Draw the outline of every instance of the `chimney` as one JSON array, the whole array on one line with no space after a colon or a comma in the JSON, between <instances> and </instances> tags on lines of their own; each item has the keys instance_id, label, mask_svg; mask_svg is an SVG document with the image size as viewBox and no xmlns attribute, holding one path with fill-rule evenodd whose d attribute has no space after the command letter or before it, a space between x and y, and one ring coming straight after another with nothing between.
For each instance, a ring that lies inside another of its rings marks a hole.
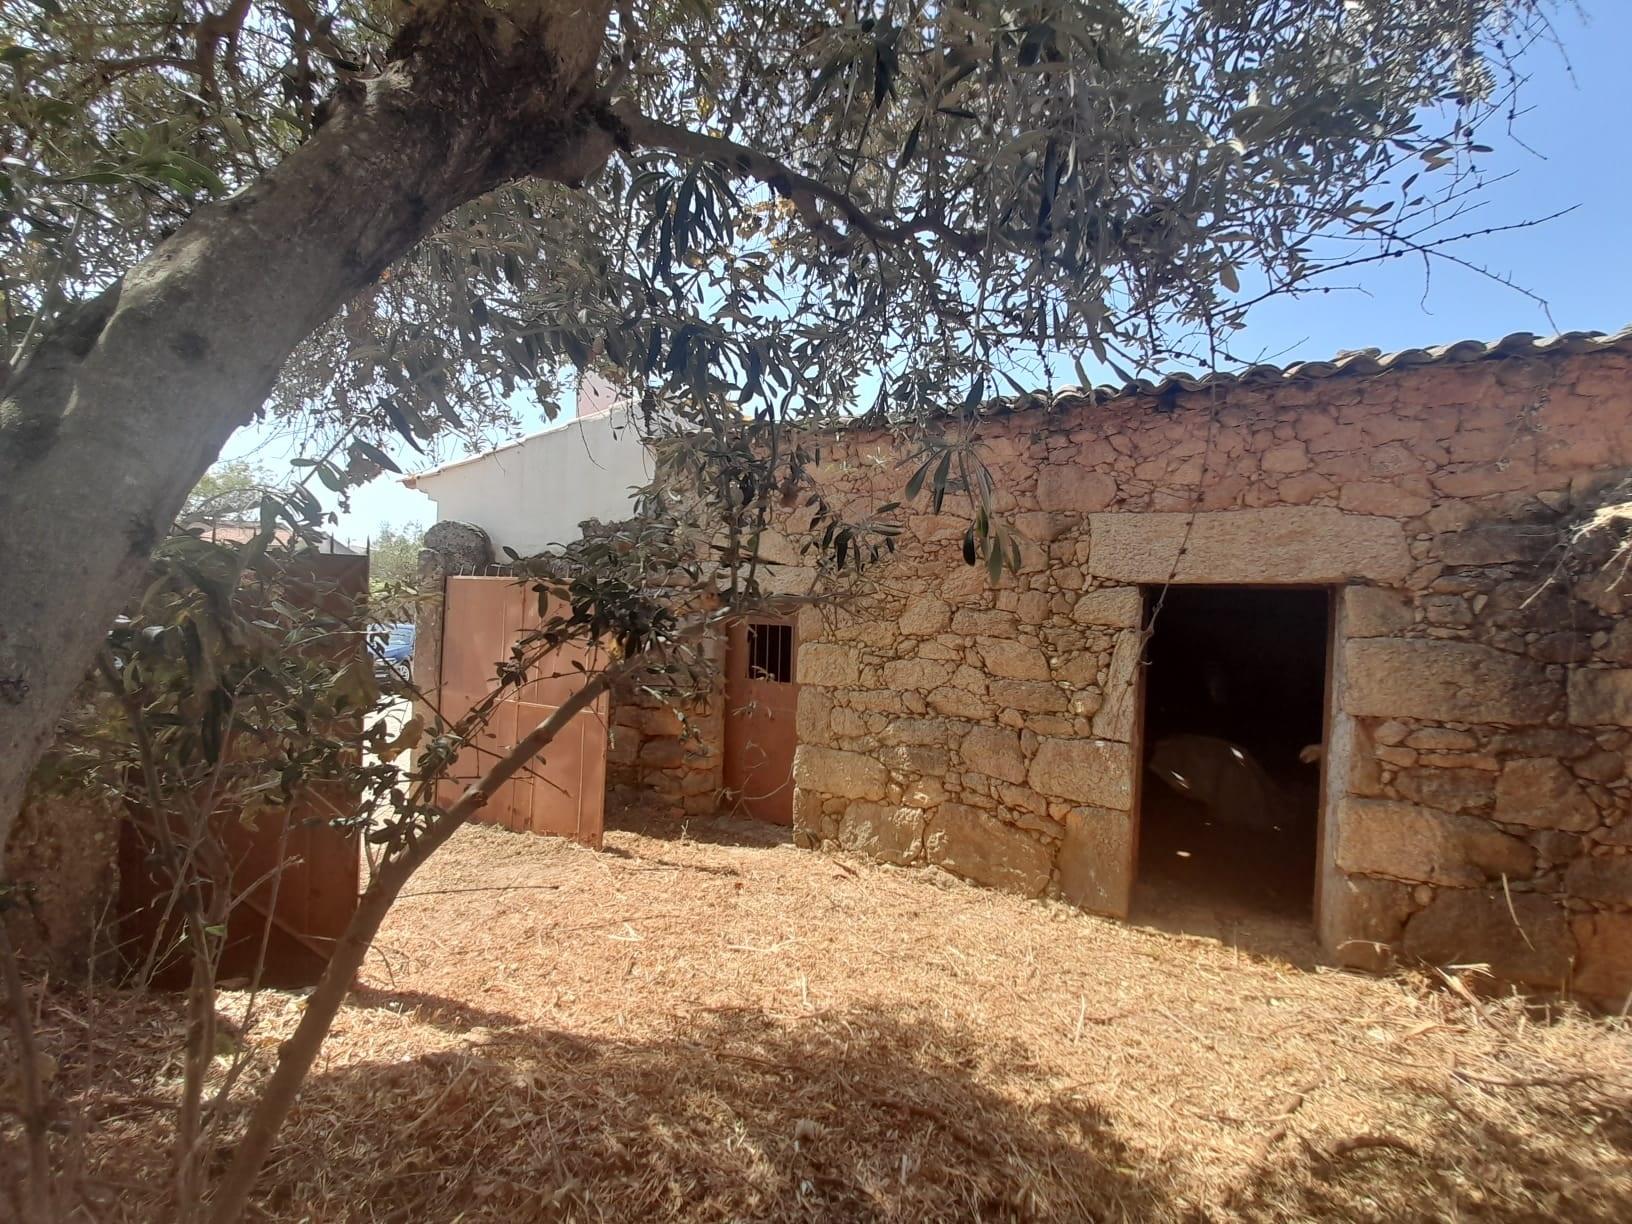
<instances>
[{"instance_id":1,"label":"chimney","mask_svg":"<svg viewBox=\"0 0 1632 1224\"><path fill-rule=\"evenodd\" d=\"M581 376L576 403L576 414L579 420L607 414L617 403L620 397L618 389L606 379L592 372L586 372Z\"/></svg>"}]
</instances>

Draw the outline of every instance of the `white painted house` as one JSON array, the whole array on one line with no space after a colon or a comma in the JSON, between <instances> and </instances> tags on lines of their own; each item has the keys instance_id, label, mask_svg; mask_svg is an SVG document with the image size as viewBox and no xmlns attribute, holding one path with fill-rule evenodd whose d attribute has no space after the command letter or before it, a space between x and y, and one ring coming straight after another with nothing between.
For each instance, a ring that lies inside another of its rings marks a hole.
<instances>
[{"instance_id":1,"label":"white painted house","mask_svg":"<svg viewBox=\"0 0 1632 1224\"><path fill-rule=\"evenodd\" d=\"M488 532L496 550L508 546L524 556L579 538L583 520L616 521L633 514L635 490L651 481L652 464L627 404L619 401L615 387L593 376L585 376L580 387L575 418L485 453L405 476L403 484L426 494L435 502L438 521L453 520L478 525Z\"/></svg>"}]
</instances>

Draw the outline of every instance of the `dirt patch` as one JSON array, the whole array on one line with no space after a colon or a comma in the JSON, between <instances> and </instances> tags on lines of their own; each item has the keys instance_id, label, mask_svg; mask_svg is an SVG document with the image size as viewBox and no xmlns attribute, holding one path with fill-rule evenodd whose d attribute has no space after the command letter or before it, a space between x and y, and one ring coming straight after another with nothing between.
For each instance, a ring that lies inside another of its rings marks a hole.
<instances>
[{"instance_id":1,"label":"dirt patch","mask_svg":"<svg viewBox=\"0 0 1632 1224\"><path fill-rule=\"evenodd\" d=\"M1540 1019L1516 1000L1475 1002L1411 977L1382 980L1295 966L1200 938L1131 927L913 872L801 852L758 827L713 822L608 834L606 852L478 827L463 831L410 886L261 1183L258 1207L274 1220L757 1219L1343 1220L1632 1219L1632 1039L1624 1027L1571 1014ZM45 1003L43 1027L60 1064L59 1083L94 1120L85 1192L109 1218L164 1219L162 1144L180 1065L169 1057L180 1021L169 1001L56 993ZM269 1059L298 1012L299 997L276 994L245 1041Z\"/></svg>"}]
</instances>

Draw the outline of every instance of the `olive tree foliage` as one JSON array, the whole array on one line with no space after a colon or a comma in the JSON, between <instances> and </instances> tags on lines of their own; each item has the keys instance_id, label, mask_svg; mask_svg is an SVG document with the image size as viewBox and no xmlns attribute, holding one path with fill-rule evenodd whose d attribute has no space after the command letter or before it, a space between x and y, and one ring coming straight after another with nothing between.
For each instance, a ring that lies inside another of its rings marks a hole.
<instances>
[{"instance_id":1,"label":"olive tree foliage","mask_svg":"<svg viewBox=\"0 0 1632 1224\"><path fill-rule=\"evenodd\" d=\"M150 937L119 939L118 954L128 984L145 989L159 975L186 982L186 1030L176 1052L183 1073L172 1128L174 1218L193 1219L223 1119L231 1115L248 1051L236 1049L223 1076L213 1071L219 1040L216 985L230 943L252 951L254 986L260 983L292 830L319 808L344 830L363 824L381 794L401 786L385 726L369 727L367 742L385 760L359 761L363 719L376 695L357 620L363 609L323 580L300 553L275 542L280 524L269 515L260 531L242 545L223 545L191 532L175 532L156 550L144 590L110 634L93 673L36 776L36 786L76 795L101 794L107 810L118 812L144 853L123 868L154 888ZM70 1113L65 1102L36 1088L22 1118L30 1147L40 1151L29 1180L34 1194L66 1212L73 1159L59 1150L55 1163L47 1153L46 1130ZM243 863L245 838L256 836L269 853ZM243 1020L253 1021L253 999Z\"/></svg>"},{"instance_id":2,"label":"olive tree foliage","mask_svg":"<svg viewBox=\"0 0 1632 1224\"><path fill-rule=\"evenodd\" d=\"M623 374L653 422L708 426L731 451L728 505L800 496L802 451L764 440L859 408L905 422L1012 391L992 371L1031 351L1047 381L1076 355L1128 370L1190 345L1224 353L1243 313L1242 280L1294 293L1337 263L1435 247L1476 177L1480 127L1511 112L1512 57L1546 30L1546 0L831 0L423 0L407 6L355 0L0 0L0 299L8 351L0 404L0 565L36 580L0 585L0 833L15 807L21 781L165 524L234 429L266 413L300 421L324 441L339 483L388 467L387 438L426 448L443 434L506 424L518 388L549 397L567 372L596 362Z\"/></svg>"},{"instance_id":3,"label":"olive tree foliage","mask_svg":"<svg viewBox=\"0 0 1632 1224\"><path fill-rule=\"evenodd\" d=\"M707 642L723 612L689 610L717 567L707 556L708 523L702 516L674 517L655 504L637 519L515 566L539 607L537 626L517 635L493 667L490 691L467 710L446 712L402 677L376 671L364 647L369 625L402 584L366 594L328 577L309 543L324 519L317 500L299 488L263 497L256 531L244 542L221 543L197 528L178 527L154 552L142 591L115 625L33 780L40 791L102 798L130 824L141 853L125 866L156 893L101 966L140 990L157 979L185 983L187 1024L175 1043L181 1075L173 1110L157 1115L171 1154L161 1213L176 1220L235 1219L385 915L417 867L582 710L619 682L662 694L693 691L708 680ZM241 1036L253 1031L281 883L300 831L313 817L364 840L367 872L359 901L292 1033L269 1061L242 1040L221 1060L218 984L229 962L246 975L236 1015ZM83 1191L81 1139L95 1119L61 1087L32 1073L34 1057L16 1060L22 1089L17 1116L29 1167L0 1197L22 1219L66 1219ZM578 681L562 707L469 782L472 748L508 696L545 677ZM10 980L7 1018L20 1052L36 1049L30 1008L0 921L0 981ZM385 703L412 694L420 711L403 721L376 718ZM0 884L0 920L27 900L28 888ZM589 663L565 668L564 651Z\"/></svg>"}]
</instances>

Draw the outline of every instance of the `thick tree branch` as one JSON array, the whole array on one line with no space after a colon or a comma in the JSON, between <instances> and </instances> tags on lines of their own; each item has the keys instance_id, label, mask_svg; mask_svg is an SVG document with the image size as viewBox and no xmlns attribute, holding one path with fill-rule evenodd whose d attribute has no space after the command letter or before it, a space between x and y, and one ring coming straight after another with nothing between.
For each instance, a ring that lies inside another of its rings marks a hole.
<instances>
[{"instance_id":1,"label":"thick tree branch","mask_svg":"<svg viewBox=\"0 0 1632 1224\"><path fill-rule=\"evenodd\" d=\"M216 69L218 44L225 42L227 50L227 64L230 71L237 52L239 35L250 12L252 0L233 0L228 8L220 14L207 13L195 28L196 55L203 96L212 100L218 96Z\"/></svg>"},{"instance_id":2,"label":"thick tree branch","mask_svg":"<svg viewBox=\"0 0 1632 1224\"><path fill-rule=\"evenodd\" d=\"M931 217L921 217L896 221L875 216L845 191L798 172L774 158L738 142L654 120L631 109L614 107L613 112L621 123L630 145L663 150L685 157L710 159L762 182L792 202L805 224L830 248L846 254L864 240L878 246L901 245L921 236L930 237L966 256L975 257L986 244L981 236L964 232ZM841 230L821 212L824 203L843 217L849 230Z\"/></svg>"},{"instance_id":3,"label":"thick tree branch","mask_svg":"<svg viewBox=\"0 0 1632 1224\"><path fill-rule=\"evenodd\" d=\"M11 826L29 773L118 609L138 581L154 542L231 432L261 406L289 355L304 338L458 206L502 182L526 175L573 184L596 172L613 150L613 134L589 106L610 0L577 0L533 14L524 30L503 25L485 5L438 6L436 25L404 31L396 63L335 93L328 121L276 168L241 193L196 209L180 229L99 296L56 321L0 391L0 569L23 580L0 582L0 842ZM87 472L110 481L107 497L82 495Z\"/></svg>"}]
</instances>

